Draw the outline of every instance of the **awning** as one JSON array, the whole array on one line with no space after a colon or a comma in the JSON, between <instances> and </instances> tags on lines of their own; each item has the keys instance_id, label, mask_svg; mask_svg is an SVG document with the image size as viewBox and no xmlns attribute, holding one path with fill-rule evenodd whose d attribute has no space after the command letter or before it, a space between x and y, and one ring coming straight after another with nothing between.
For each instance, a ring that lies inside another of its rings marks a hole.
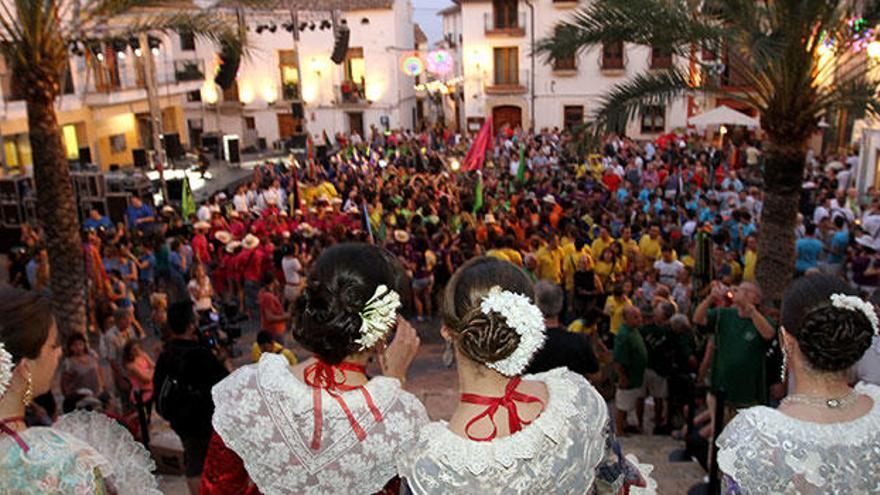
<instances>
[{"instance_id":1,"label":"awning","mask_svg":"<svg viewBox=\"0 0 880 495\"><path fill-rule=\"evenodd\" d=\"M733 126L743 126L751 128L759 127L759 120L726 106L723 105L688 119L689 124L701 128L718 126L722 125Z\"/></svg>"}]
</instances>

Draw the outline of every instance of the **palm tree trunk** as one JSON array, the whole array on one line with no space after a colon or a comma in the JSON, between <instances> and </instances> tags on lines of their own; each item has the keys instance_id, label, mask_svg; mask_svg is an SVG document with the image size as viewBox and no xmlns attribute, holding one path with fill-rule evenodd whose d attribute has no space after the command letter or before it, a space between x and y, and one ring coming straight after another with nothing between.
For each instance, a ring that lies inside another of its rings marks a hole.
<instances>
[{"instance_id":1,"label":"palm tree trunk","mask_svg":"<svg viewBox=\"0 0 880 495\"><path fill-rule=\"evenodd\" d=\"M50 262L50 280L53 310L60 335L69 335L75 332L86 333L85 274L79 223L72 185L54 105L57 92L51 83L45 82L42 88L32 88L27 93L27 111L37 202L37 215L44 233Z\"/></svg>"},{"instance_id":2,"label":"palm tree trunk","mask_svg":"<svg viewBox=\"0 0 880 495\"><path fill-rule=\"evenodd\" d=\"M764 177L764 200L760 230L756 271L756 278L762 289L765 302L778 304L794 273L795 251L795 232L799 202L802 188L805 155L803 143L778 143L770 142L767 149Z\"/></svg>"}]
</instances>

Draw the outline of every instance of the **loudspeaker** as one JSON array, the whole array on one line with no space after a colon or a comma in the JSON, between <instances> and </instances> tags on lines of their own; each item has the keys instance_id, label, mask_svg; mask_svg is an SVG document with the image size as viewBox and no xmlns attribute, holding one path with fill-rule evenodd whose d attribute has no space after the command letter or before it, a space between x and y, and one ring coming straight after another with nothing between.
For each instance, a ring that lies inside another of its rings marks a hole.
<instances>
[{"instance_id":1,"label":"loudspeaker","mask_svg":"<svg viewBox=\"0 0 880 495\"><path fill-rule=\"evenodd\" d=\"M233 40L223 39L221 42L221 52L219 56L219 67L214 79L215 83L225 90L231 87L236 78L241 58L241 46L237 41Z\"/></svg>"},{"instance_id":2,"label":"loudspeaker","mask_svg":"<svg viewBox=\"0 0 880 495\"><path fill-rule=\"evenodd\" d=\"M335 28L334 42L334 46L331 59L337 65L343 62L347 53L349 45L350 31L347 25L341 24Z\"/></svg>"},{"instance_id":3,"label":"loudspeaker","mask_svg":"<svg viewBox=\"0 0 880 495\"><path fill-rule=\"evenodd\" d=\"M305 150L307 147L307 140L308 136L305 134L297 134L290 137L288 141L289 148L294 149L301 149Z\"/></svg>"},{"instance_id":4,"label":"loudspeaker","mask_svg":"<svg viewBox=\"0 0 880 495\"><path fill-rule=\"evenodd\" d=\"M168 158L174 160L181 159L184 155L184 151L180 141L180 136L176 133L171 133L167 134L164 134L163 139L164 147Z\"/></svg>"},{"instance_id":5,"label":"loudspeaker","mask_svg":"<svg viewBox=\"0 0 880 495\"><path fill-rule=\"evenodd\" d=\"M220 137L215 133L211 133L209 134L203 134L201 138L202 142L202 147L207 148L214 157L216 159L222 159L222 149L220 141Z\"/></svg>"},{"instance_id":6,"label":"loudspeaker","mask_svg":"<svg viewBox=\"0 0 880 495\"><path fill-rule=\"evenodd\" d=\"M291 104L292 117L295 119L304 119L304 107L302 103L296 102Z\"/></svg>"},{"instance_id":7,"label":"loudspeaker","mask_svg":"<svg viewBox=\"0 0 880 495\"><path fill-rule=\"evenodd\" d=\"M166 179L166 185L168 192L169 197L169 201L174 202L180 203L182 201L183 189L183 179L176 178L174 179Z\"/></svg>"},{"instance_id":8,"label":"loudspeaker","mask_svg":"<svg viewBox=\"0 0 880 495\"><path fill-rule=\"evenodd\" d=\"M137 168L144 169L148 169L148 165L147 150L140 148L135 148L137 149L132 149L132 153L134 165Z\"/></svg>"},{"instance_id":9,"label":"loudspeaker","mask_svg":"<svg viewBox=\"0 0 880 495\"><path fill-rule=\"evenodd\" d=\"M224 146L228 155L226 158L229 163L241 163L240 151L239 147L240 143L239 139L235 138L230 138L226 137L228 138L224 138Z\"/></svg>"},{"instance_id":10,"label":"loudspeaker","mask_svg":"<svg viewBox=\"0 0 880 495\"><path fill-rule=\"evenodd\" d=\"M79 161L81 165L89 164L93 162L92 161L90 147L79 147Z\"/></svg>"}]
</instances>

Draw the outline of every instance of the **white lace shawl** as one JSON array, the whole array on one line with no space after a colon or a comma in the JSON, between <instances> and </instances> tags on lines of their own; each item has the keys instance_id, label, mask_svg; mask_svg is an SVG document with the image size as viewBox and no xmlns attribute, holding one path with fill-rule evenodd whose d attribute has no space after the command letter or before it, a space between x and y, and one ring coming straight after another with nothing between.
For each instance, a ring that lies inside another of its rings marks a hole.
<instances>
[{"instance_id":1,"label":"white lace shawl","mask_svg":"<svg viewBox=\"0 0 880 495\"><path fill-rule=\"evenodd\" d=\"M418 427L428 422L428 416L422 404L412 395L402 390L398 380L381 376L371 379L365 386L384 419L377 424L370 412L362 393L358 390L340 393L367 436L362 442L358 440L346 416L338 404L326 391L322 391L323 427L320 450L314 452L310 447L314 424L312 389L293 375L286 360L282 356L266 353L258 363L240 368L213 388L215 411L212 422L215 430L227 446L241 458L251 479L263 494L325 493L330 494L366 494L380 491L397 473L394 460L399 454L401 445L413 438Z\"/></svg>"},{"instance_id":2,"label":"white lace shawl","mask_svg":"<svg viewBox=\"0 0 880 495\"><path fill-rule=\"evenodd\" d=\"M96 494L105 492L104 485L121 495L161 495L155 478L151 472L155 466L149 454L140 443L136 442L128 431L107 416L98 413L79 411L62 416L52 428L36 427L27 429L19 435L29 448L26 454L11 438L4 436L0 440L0 493L33 494Z\"/></svg>"},{"instance_id":3,"label":"white lace shawl","mask_svg":"<svg viewBox=\"0 0 880 495\"><path fill-rule=\"evenodd\" d=\"M860 383L855 390L872 398L875 406L869 413L855 420L841 423L821 424L799 420L785 415L777 410L762 406L750 408L740 412L722 433L718 440L718 464L730 480L730 491L748 494L783 493L787 494L852 493L880 493L880 471L876 470L880 462L880 387Z\"/></svg>"},{"instance_id":4,"label":"white lace shawl","mask_svg":"<svg viewBox=\"0 0 880 495\"><path fill-rule=\"evenodd\" d=\"M476 442L457 435L448 429L446 422L432 422L422 429L415 444L406 448L398 463L399 472L415 494L458 493L491 493L508 494L531 493L585 493L593 486L596 466L603 460L606 449L606 426L608 422L608 411L604 400L584 378L564 368L560 368L548 372L524 377L524 379L544 382L550 396L544 410L532 423L515 434L486 442Z\"/></svg>"}]
</instances>

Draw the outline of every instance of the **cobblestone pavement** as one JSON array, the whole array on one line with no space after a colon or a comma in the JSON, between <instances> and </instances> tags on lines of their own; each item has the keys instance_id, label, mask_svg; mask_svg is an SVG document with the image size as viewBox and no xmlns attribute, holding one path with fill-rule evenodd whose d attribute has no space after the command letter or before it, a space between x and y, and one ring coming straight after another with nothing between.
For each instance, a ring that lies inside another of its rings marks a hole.
<instances>
[{"instance_id":1,"label":"cobblestone pavement","mask_svg":"<svg viewBox=\"0 0 880 495\"><path fill-rule=\"evenodd\" d=\"M454 368L448 369L442 364L443 345L439 335L438 322L416 324L422 341L422 346L411 368L407 388L417 396L425 405L432 420L449 419L457 402L457 375ZM640 461L654 465L653 477L658 483L658 493L665 495L685 494L690 487L699 482L704 473L696 462L670 463L667 458L671 452L683 446L668 436L633 435L620 439L625 453L636 455ZM185 481L180 476L164 476L160 485L164 494L186 495ZM242 349L247 350L254 339L253 332L247 332L239 343ZM649 404L645 412L646 420L652 417L652 411ZM295 349L298 356L302 358L307 354L300 349ZM238 358L236 364L245 364L247 357Z\"/></svg>"}]
</instances>

